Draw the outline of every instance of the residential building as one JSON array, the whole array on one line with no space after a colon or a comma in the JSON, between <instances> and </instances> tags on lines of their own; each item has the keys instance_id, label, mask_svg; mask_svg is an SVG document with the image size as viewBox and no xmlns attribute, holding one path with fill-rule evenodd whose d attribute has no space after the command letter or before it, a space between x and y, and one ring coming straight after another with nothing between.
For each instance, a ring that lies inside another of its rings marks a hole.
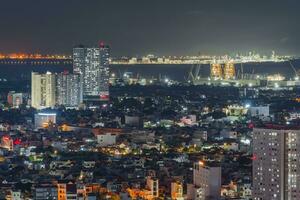
<instances>
[{"instance_id":1,"label":"residential building","mask_svg":"<svg viewBox=\"0 0 300 200\"><path fill-rule=\"evenodd\" d=\"M109 68L110 48L101 42L99 47L86 48L82 46L73 49L73 70L78 73L82 75L83 87L83 94L84 100L96 100L105 101L109 99Z\"/></svg>"},{"instance_id":2,"label":"residential building","mask_svg":"<svg viewBox=\"0 0 300 200\"><path fill-rule=\"evenodd\" d=\"M97 141L100 147L101 146L105 146L114 145L116 142L116 134L106 133L102 134L97 135Z\"/></svg>"},{"instance_id":3,"label":"residential building","mask_svg":"<svg viewBox=\"0 0 300 200\"><path fill-rule=\"evenodd\" d=\"M264 128L257 128L253 130L253 200L260 200L266 199L271 200L281 200L286 199L293 200L300 199L300 179L298 178L300 174L300 159L298 159L300 155L300 150L299 146L300 140L300 130L294 129L290 127L284 127L274 126L276 127Z\"/></svg>"},{"instance_id":4,"label":"residential building","mask_svg":"<svg viewBox=\"0 0 300 200\"><path fill-rule=\"evenodd\" d=\"M45 74L41 74L34 72L32 72L31 77L31 104L33 108L40 109L55 106L56 102L56 98L55 75L50 72L48 72Z\"/></svg>"},{"instance_id":5,"label":"residential building","mask_svg":"<svg viewBox=\"0 0 300 200\"><path fill-rule=\"evenodd\" d=\"M80 74L70 74L66 72L58 74L57 73L56 84L56 101L58 105L63 105L69 107L77 107L82 103L83 97L83 92L82 87Z\"/></svg>"},{"instance_id":6,"label":"residential building","mask_svg":"<svg viewBox=\"0 0 300 200\"><path fill-rule=\"evenodd\" d=\"M8 104L12 107L17 108L22 104L23 104L23 93L16 93L15 91L11 91L8 93L7 100Z\"/></svg>"},{"instance_id":7,"label":"residential building","mask_svg":"<svg viewBox=\"0 0 300 200\"><path fill-rule=\"evenodd\" d=\"M193 174L193 182L194 186L199 187L201 190L202 197L200 199L206 200L207 199L218 199L220 198L221 190L221 167L217 166L210 165L206 165L203 161L199 161L199 162L194 163Z\"/></svg>"}]
</instances>

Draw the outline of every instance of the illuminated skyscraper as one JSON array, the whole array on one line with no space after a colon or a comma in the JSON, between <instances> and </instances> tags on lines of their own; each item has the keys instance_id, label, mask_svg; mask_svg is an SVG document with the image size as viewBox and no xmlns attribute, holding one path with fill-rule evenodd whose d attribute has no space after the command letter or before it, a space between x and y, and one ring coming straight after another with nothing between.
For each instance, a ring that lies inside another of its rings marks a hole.
<instances>
[{"instance_id":1,"label":"illuminated skyscraper","mask_svg":"<svg viewBox=\"0 0 300 200\"><path fill-rule=\"evenodd\" d=\"M35 109L40 109L48 107L52 107L55 106L56 100L56 92L55 75L49 72L45 74L41 74L34 72L32 72L31 79L31 101L32 107L37 108Z\"/></svg>"},{"instance_id":2,"label":"illuminated skyscraper","mask_svg":"<svg viewBox=\"0 0 300 200\"><path fill-rule=\"evenodd\" d=\"M82 101L82 89L81 78L80 74L71 74L64 72L66 73L61 73L57 75L56 82L56 92L57 104L62 105L73 107L75 107L79 106Z\"/></svg>"},{"instance_id":3,"label":"illuminated skyscraper","mask_svg":"<svg viewBox=\"0 0 300 200\"><path fill-rule=\"evenodd\" d=\"M300 142L300 130L288 130L289 128L282 127L280 131L277 126L276 129L254 129L253 134L253 200L260 200L268 199L273 200L300 200L300 178L299 180L300 172L300 150L299 146Z\"/></svg>"},{"instance_id":4,"label":"illuminated skyscraper","mask_svg":"<svg viewBox=\"0 0 300 200\"><path fill-rule=\"evenodd\" d=\"M109 46L105 46L102 42L100 45L100 83L99 87L100 91L100 100L108 100L109 98L109 66L110 50Z\"/></svg>"},{"instance_id":5,"label":"illuminated skyscraper","mask_svg":"<svg viewBox=\"0 0 300 200\"><path fill-rule=\"evenodd\" d=\"M73 49L73 64L74 72L78 72L78 73L82 74L83 86L83 94L85 100L91 99L92 100L109 100L109 66L110 48L102 43L101 42L99 47L91 48L77 47Z\"/></svg>"},{"instance_id":6,"label":"illuminated skyscraper","mask_svg":"<svg viewBox=\"0 0 300 200\"><path fill-rule=\"evenodd\" d=\"M225 64L224 69L224 79L235 79L236 74L235 73L235 68L234 63L230 62L229 62Z\"/></svg>"},{"instance_id":7,"label":"illuminated skyscraper","mask_svg":"<svg viewBox=\"0 0 300 200\"><path fill-rule=\"evenodd\" d=\"M210 71L210 75L212 79L222 79L222 73L223 75L222 71L222 67L221 64L213 63L212 65L211 63Z\"/></svg>"},{"instance_id":8,"label":"illuminated skyscraper","mask_svg":"<svg viewBox=\"0 0 300 200\"><path fill-rule=\"evenodd\" d=\"M80 45L81 46L78 46L74 48L73 49L73 69L74 73L82 74L83 76L84 72L85 66L86 48L84 46Z\"/></svg>"}]
</instances>

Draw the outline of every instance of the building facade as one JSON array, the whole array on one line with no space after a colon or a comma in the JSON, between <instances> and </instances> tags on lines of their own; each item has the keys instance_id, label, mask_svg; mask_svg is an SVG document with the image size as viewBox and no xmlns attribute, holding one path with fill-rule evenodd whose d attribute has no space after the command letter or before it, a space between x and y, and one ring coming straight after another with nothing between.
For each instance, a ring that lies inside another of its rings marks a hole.
<instances>
[{"instance_id":1,"label":"building facade","mask_svg":"<svg viewBox=\"0 0 300 200\"><path fill-rule=\"evenodd\" d=\"M31 79L31 104L33 108L40 109L55 106L56 102L56 92L55 87L56 89L55 80L55 74L50 73L52 72L48 72L45 74L41 74L34 72L32 72Z\"/></svg>"},{"instance_id":2,"label":"building facade","mask_svg":"<svg viewBox=\"0 0 300 200\"><path fill-rule=\"evenodd\" d=\"M175 181L171 183L171 199L174 200L181 200L185 199L183 197L183 187L182 183L178 181Z\"/></svg>"},{"instance_id":3,"label":"building facade","mask_svg":"<svg viewBox=\"0 0 300 200\"><path fill-rule=\"evenodd\" d=\"M83 96L86 101L90 99L95 100L109 100L109 68L110 48L102 43L101 43L99 47L91 48L79 47L73 48L73 68L74 72L80 73L82 77L83 91Z\"/></svg>"},{"instance_id":4,"label":"building facade","mask_svg":"<svg viewBox=\"0 0 300 200\"><path fill-rule=\"evenodd\" d=\"M114 145L116 142L116 135L114 134L108 133L104 133L106 134L101 134L97 135L97 141L99 145L99 146L103 147L105 146Z\"/></svg>"},{"instance_id":5,"label":"building facade","mask_svg":"<svg viewBox=\"0 0 300 200\"><path fill-rule=\"evenodd\" d=\"M221 190L221 167L217 166L207 166L204 162L200 161L195 163L194 162L193 175L193 184L197 190L197 192L193 192L198 194L197 199L205 200L208 199L218 199L220 198Z\"/></svg>"},{"instance_id":6,"label":"building facade","mask_svg":"<svg viewBox=\"0 0 300 200\"><path fill-rule=\"evenodd\" d=\"M300 179L298 178L300 174L300 158L299 160L300 150L299 146L300 142L300 130L285 130L286 128L282 126L281 130L275 129L254 129L253 134L253 199L258 200L266 199L273 200L283 200L287 199L292 200L300 199Z\"/></svg>"},{"instance_id":7,"label":"building facade","mask_svg":"<svg viewBox=\"0 0 300 200\"><path fill-rule=\"evenodd\" d=\"M7 99L7 103L8 101L9 106L11 106L15 108L18 108L22 103L23 105L23 93L17 93L14 91L10 91L8 94Z\"/></svg>"},{"instance_id":8,"label":"building facade","mask_svg":"<svg viewBox=\"0 0 300 200\"><path fill-rule=\"evenodd\" d=\"M99 87L100 91L100 100L109 100L109 66L110 50L109 46L105 45L102 42L100 45L100 79L100 83Z\"/></svg>"},{"instance_id":9,"label":"building facade","mask_svg":"<svg viewBox=\"0 0 300 200\"><path fill-rule=\"evenodd\" d=\"M73 72L76 73L83 75L84 74L85 64L86 52L86 48L83 46L81 45L74 48L73 49Z\"/></svg>"},{"instance_id":10,"label":"building facade","mask_svg":"<svg viewBox=\"0 0 300 200\"><path fill-rule=\"evenodd\" d=\"M77 107L82 103L83 99L83 93L80 74L79 74L59 73L61 74L57 74L56 83L56 100L57 104L72 107Z\"/></svg>"}]
</instances>

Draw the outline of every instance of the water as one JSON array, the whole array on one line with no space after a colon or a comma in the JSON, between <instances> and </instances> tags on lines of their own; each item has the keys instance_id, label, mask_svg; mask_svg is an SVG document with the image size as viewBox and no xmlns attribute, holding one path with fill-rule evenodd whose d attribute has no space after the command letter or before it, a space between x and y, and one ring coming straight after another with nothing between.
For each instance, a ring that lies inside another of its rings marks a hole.
<instances>
[{"instance_id":1,"label":"water","mask_svg":"<svg viewBox=\"0 0 300 200\"><path fill-rule=\"evenodd\" d=\"M134 76L144 77L148 78L153 77L157 78L160 76L179 81L183 81L187 78L190 71L193 65L159 65L149 64L147 65L115 65L111 66L111 73L115 73L117 76L121 76L125 72L132 72ZM56 64L46 64L48 65L40 64L33 65L29 64L6 64L0 63L0 78L3 79L3 78L14 81L23 80L30 80L30 76L32 71L39 72L44 72L49 71L57 73L61 72L66 71L72 72L72 64L68 63ZM295 74L292 68L288 62L280 63L271 63L251 63L243 64L243 71L250 74L254 73L265 74L274 74L279 73L283 75L288 78L294 77ZM201 65L200 76L205 77L209 77L209 65ZM294 60L293 63L297 70L300 70L300 60ZM236 71L241 71L241 67L240 64L236 64Z\"/></svg>"}]
</instances>

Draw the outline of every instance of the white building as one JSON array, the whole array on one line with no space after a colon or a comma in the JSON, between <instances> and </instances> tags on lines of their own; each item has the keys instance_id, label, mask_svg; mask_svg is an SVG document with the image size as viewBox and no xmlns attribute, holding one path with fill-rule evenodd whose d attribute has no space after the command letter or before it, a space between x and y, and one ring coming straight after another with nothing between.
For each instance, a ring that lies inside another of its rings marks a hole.
<instances>
[{"instance_id":1,"label":"white building","mask_svg":"<svg viewBox=\"0 0 300 200\"><path fill-rule=\"evenodd\" d=\"M269 105L265 105L267 106L255 106L249 107L249 112L252 117L266 117L270 115L269 110Z\"/></svg>"},{"instance_id":2,"label":"white building","mask_svg":"<svg viewBox=\"0 0 300 200\"><path fill-rule=\"evenodd\" d=\"M48 72L45 74L41 74L34 72L32 72L31 79L31 104L33 108L39 109L56 106L55 105L56 101L56 98L55 75L50 72Z\"/></svg>"},{"instance_id":3,"label":"white building","mask_svg":"<svg viewBox=\"0 0 300 200\"><path fill-rule=\"evenodd\" d=\"M288 119L289 121L293 120L300 119L300 112L289 112L289 116Z\"/></svg>"},{"instance_id":4,"label":"white building","mask_svg":"<svg viewBox=\"0 0 300 200\"><path fill-rule=\"evenodd\" d=\"M285 127L282 127L279 131L277 126L277 129L254 129L253 132L253 199L256 200L266 199L275 200L284 200L282 199L296 200L300 199L300 178L299 180L300 172L300 150L299 146L300 142L300 130L289 130Z\"/></svg>"},{"instance_id":5,"label":"white building","mask_svg":"<svg viewBox=\"0 0 300 200\"><path fill-rule=\"evenodd\" d=\"M193 184L195 188L199 188L196 193L200 200L201 199L206 200L207 198L218 199L220 198L221 192L221 167L217 166L218 167L212 166L206 166L204 162L200 161L195 163L194 162L193 175Z\"/></svg>"},{"instance_id":6,"label":"white building","mask_svg":"<svg viewBox=\"0 0 300 200\"><path fill-rule=\"evenodd\" d=\"M104 146L108 146L116 144L116 135L114 134L108 133L104 133L106 134L101 134L97 135L97 141L99 145L99 146L104 147Z\"/></svg>"},{"instance_id":7,"label":"white building","mask_svg":"<svg viewBox=\"0 0 300 200\"><path fill-rule=\"evenodd\" d=\"M11 200L19 200L23 199L21 195L21 191L11 191Z\"/></svg>"}]
</instances>

